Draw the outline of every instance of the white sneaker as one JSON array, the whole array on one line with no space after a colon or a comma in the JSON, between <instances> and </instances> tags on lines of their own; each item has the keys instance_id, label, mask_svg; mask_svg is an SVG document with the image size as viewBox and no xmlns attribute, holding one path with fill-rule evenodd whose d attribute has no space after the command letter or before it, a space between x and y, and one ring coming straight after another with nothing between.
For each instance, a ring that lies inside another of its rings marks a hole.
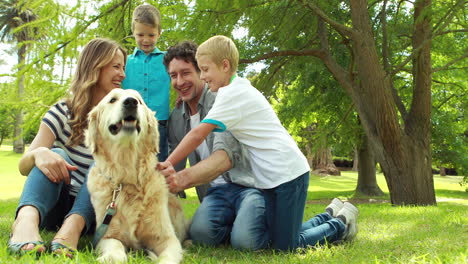
<instances>
[{"instance_id":1,"label":"white sneaker","mask_svg":"<svg viewBox=\"0 0 468 264\"><path fill-rule=\"evenodd\" d=\"M327 212L334 217L336 217L337 216L339 211L343 208L344 204L339 198L334 198L331 202L326 208L326 212Z\"/></svg>"},{"instance_id":2,"label":"white sneaker","mask_svg":"<svg viewBox=\"0 0 468 264\"><path fill-rule=\"evenodd\" d=\"M357 220L359 212L358 208L357 208L349 202L345 202L342 209L337 213L337 217L345 222L346 226L345 230L342 237L342 240L350 240L354 239L358 231L357 226Z\"/></svg>"}]
</instances>

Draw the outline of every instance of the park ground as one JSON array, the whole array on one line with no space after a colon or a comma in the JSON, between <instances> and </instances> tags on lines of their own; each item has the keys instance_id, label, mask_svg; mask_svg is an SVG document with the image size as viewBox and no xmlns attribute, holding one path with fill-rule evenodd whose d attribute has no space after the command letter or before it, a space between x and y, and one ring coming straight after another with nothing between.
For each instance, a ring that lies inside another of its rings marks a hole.
<instances>
[{"instance_id":1,"label":"park ground","mask_svg":"<svg viewBox=\"0 0 468 264\"><path fill-rule=\"evenodd\" d=\"M434 175L436 193L438 206L416 207L406 207L392 206L389 202L389 196L384 177L378 174L378 184L385 193L384 197L361 197L355 195L354 190L358 175L354 172L342 172L342 176L311 176L304 220L308 219L321 212L334 196L355 203L360 211L358 223L359 232L354 242L335 245L326 245L288 253L266 250L251 252L234 250L227 246L212 248L196 246L186 249L183 263L266 263L270 264L323 263L468 263L468 194L460 184L462 176L444 176ZM7 263L96 263L96 257L90 246L90 237L85 237L81 240L78 253L73 260L46 254L38 258L29 255L18 257L9 255L6 246L15 210L25 178L19 175L16 165L21 155L11 152L11 146L1 146L0 154L0 264ZM195 191L191 188L188 192L188 198L182 202L187 217L192 217L198 205ZM151 263L141 251L131 255L128 263ZM43 231L42 236L47 241L53 238L53 233Z\"/></svg>"}]
</instances>

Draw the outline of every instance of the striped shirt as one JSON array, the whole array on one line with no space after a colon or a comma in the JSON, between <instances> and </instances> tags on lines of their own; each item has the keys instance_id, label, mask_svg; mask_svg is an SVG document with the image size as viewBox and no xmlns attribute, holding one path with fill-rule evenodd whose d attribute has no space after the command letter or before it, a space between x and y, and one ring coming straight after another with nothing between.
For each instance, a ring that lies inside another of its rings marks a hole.
<instances>
[{"instance_id":1,"label":"striped shirt","mask_svg":"<svg viewBox=\"0 0 468 264\"><path fill-rule=\"evenodd\" d=\"M85 177L86 177L90 166L93 162L93 158L91 153L83 143L75 146L67 146L66 143L71 135L71 129L68 123L68 107L64 101L60 101L50 108L42 120L50 129L55 136L55 140L53 144L53 148L58 148L63 149L71 160L74 166L78 166L78 170L71 171L71 182L70 195L76 196L76 195L84 181Z\"/></svg>"}]
</instances>

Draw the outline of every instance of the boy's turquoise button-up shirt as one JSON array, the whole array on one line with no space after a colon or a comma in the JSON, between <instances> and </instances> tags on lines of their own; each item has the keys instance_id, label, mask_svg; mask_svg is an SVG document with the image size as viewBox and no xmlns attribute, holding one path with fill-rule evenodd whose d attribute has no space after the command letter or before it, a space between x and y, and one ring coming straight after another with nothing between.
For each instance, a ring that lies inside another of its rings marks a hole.
<instances>
[{"instance_id":1,"label":"boy's turquoise button-up shirt","mask_svg":"<svg viewBox=\"0 0 468 264\"><path fill-rule=\"evenodd\" d=\"M151 53L147 55L140 49L136 48L133 54L129 55L127 59L126 70L126 77L123 82L123 89L133 89L138 91L149 108L156 112L156 118L159 120L168 120L169 116L169 104L170 78L163 63L163 58L165 53L156 48Z\"/></svg>"}]
</instances>

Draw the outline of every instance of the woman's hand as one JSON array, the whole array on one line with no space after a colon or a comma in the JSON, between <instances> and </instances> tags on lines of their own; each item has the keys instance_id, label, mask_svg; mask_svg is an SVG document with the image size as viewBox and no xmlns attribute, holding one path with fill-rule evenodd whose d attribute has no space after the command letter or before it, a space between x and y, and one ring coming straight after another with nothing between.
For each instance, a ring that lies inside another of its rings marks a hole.
<instances>
[{"instance_id":1,"label":"woman's hand","mask_svg":"<svg viewBox=\"0 0 468 264\"><path fill-rule=\"evenodd\" d=\"M73 171L78 169L77 167L69 164L63 157L47 148L43 147L40 147L34 150L34 158L36 167L42 171L52 182L56 183L65 182L66 184L70 184L70 176L69 171Z\"/></svg>"}]
</instances>

